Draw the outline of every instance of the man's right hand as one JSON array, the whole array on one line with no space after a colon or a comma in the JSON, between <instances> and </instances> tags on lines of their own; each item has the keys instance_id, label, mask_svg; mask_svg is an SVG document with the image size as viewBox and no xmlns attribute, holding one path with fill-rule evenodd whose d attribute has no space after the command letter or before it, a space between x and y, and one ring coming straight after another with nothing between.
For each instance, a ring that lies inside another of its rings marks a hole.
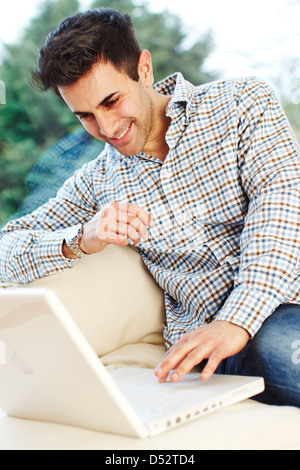
<instances>
[{"instance_id":1,"label":"man's right hand","mask_svg":"<svg viewBox=\"0 0 300 470\"><path fill-rule=\"evenodd\" d=\"M109 244L113 244L123 246L127 246L130 240L135 244L139 243L141 238L147 239L149 235L148 228L154 224L150 214L136 204L124 203L111 203L95 215L89 222L84 225L84 232L79 244L81 249L87 254L91 254L100 252Z\"/></svg>"}]
</instances>

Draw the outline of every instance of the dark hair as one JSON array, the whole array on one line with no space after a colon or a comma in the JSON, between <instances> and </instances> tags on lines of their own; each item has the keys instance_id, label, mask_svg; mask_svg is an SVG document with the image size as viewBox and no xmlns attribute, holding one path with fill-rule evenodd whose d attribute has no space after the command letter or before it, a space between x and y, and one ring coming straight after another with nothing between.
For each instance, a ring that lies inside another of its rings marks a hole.
<instances>
[{"instance_id":1,"label":"dark hair","mask_svg":"<svg viewBox=\"0 0 300 470\"><path fill-rule=\"evenodd\" d=\"M43 48L39 52L38 70L32 72L31 82L33 86L41 91L51 90L59 96L58 86L69 86L87 74L95 64L101 61L114 65L117 70L124 72L135 81L139 81L138 68L138 63L141 51L140 47L136 39L131 18L126 14L122 15L110 9L101 8L77 14L64 20L57 29L50 33Z\"/></svg>"}]
</instances>

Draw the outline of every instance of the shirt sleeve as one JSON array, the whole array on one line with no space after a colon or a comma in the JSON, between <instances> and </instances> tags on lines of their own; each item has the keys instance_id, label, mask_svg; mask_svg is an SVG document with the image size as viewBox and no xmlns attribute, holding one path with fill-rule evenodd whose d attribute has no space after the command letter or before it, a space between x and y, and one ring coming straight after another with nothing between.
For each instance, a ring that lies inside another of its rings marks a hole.
<instances>
[{"instance_id":1,"label":"shirt sleeve","mask_svg":"<svg viewBox=\"0 0 300 470\"><path fill-rule=\"evenodd\" d=\"M270 316L279 305L284 302L290 287L299 274L300 224L300 157L299 146L283 110L271 89L263 83L254 81L250 83L241 95L239 106L239 144L238 153L241 182L249 200L249 204L244 227L240 240L240 262L233 290L215 319L228 321L243 327L253 336L260 328L265 319Z\"/></svg>"},{"instance_id":2,"label":"shirt sleeve","mask_svg":"<svg viewBox=\"0 0 300 470\"><path fill-rule=\"evenodd\" d=\"M19 219L10 221L0 233L0 282L25 284L37 279L72 267L77 260L72 260L65 258L62 252L63 241L71 227L80 223L84 223L96 213L97 209L93 191L91 175L92 163L86 165L75 173L73 177L67 180L63 187L58 191L57 196L32 213Z\"/></svg>"}]
</instances>

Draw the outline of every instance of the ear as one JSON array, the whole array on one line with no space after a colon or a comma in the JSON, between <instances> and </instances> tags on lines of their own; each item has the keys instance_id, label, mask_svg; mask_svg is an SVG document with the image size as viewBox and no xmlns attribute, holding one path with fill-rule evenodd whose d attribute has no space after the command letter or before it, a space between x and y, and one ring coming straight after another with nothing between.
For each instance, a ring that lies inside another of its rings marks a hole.
<instances>
[{"instance_id":1,"label":"ear","mask_svg":"<svg viewBox=\"0 0 300 470\"><path fill-rule=\"evenodd\" d=\"M152 87L154 83L153 69L152 62L152 58L150 52L147 50L143 50L140 55L138 67L138 71L140 79L143 83L144 85L148 87Z\"/></svg>"}]
</instances>

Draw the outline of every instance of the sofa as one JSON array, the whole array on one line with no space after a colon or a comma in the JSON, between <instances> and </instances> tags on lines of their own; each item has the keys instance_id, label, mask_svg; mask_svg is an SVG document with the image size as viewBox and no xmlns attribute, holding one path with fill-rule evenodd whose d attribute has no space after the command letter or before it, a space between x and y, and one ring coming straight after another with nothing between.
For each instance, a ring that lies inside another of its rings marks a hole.
<instances>
[{"instance_id":1,"label":"sofa","mask_svg":"<svg viewBox=\"0 0 300 470\"><path fill-rule=\"evenodd\" d=\"M162 337L162 331L164 320L164 304L163 293L145 267L137 250L130 246L125 248L110 245L101 253L83 258L76 263L73 268L44 278L27 285L26 289L41 287L47 287L56 293L92 347L108 369L129 365L141 367L154 368L164 355L165 350ZM179 451L214 450L300 450L300 409L292 407L280 407L261 404L253 399L249 399L149 439L140 439L82 429L65 425L18 419L6 416L0 410L0 450L104 450L111 456L115 450L131 451L162 450L174 453ZM1 284L0 289L20 287Z\"/></svg>"}]
</instances>

